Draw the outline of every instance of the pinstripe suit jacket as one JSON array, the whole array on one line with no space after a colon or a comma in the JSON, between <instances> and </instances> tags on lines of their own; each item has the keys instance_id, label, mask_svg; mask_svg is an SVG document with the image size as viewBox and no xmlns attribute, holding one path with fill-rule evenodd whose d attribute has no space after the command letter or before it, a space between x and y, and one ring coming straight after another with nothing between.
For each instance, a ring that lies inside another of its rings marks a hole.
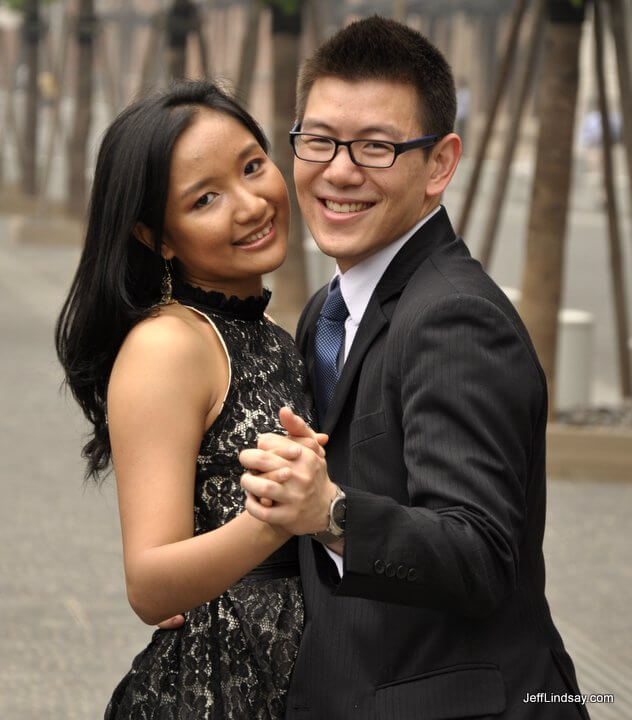
<instances>
[{"instance_id":1,"label":"pinstripe suit jacket","mask_svg":"<svg viewBox=\"0 0 632 720\"><path fill-rule=\"evenodd\" d=\"M547 406L545 379L526 330L513 307L455 235L444 208L401 249L381 279L362 319L322 429L330 434L328 461L331 478L347 492L347 509L344 576L340 583L323 548L309 538L301 538L301 567L306 603L306 625L288 699L287 718L293 720L450 720L454 718L535 719L587 718L587 713L576 704L529 704L522 701L528 693L578 693L573 665L552 622L545 596L542 545L545 515L545 434ZM313 341L316 320L327 292L325 287L312 298L300 319L297 338L313 383Z\"/></svg>"}]
</instances>

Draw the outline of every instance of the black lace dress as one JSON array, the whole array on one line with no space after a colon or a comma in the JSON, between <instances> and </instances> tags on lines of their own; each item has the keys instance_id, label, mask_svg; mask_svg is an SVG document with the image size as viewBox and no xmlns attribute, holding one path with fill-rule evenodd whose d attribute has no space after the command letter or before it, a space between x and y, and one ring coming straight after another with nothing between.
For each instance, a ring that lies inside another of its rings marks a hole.
<instances>
[{"instance_id":1,"label":"black lace dress","mask_svg":"<svg viewBox=\"0 0 632 720\"><path fill-rule=\"evenodd\" d=\"M132 668L116 688L105 713L106 720L269 720L283 717L287 692L303 626L303 604L298 568L297 543L295 537L263 563L218 598L188 612L184 626L177 631L155 631L149 646L134 659ZM267 290L262 297L241 300L175 283L174 297L206 316L215 325L230 359L231 381L224 405L216 421L203 437L197 460L194 511L196 535L212 530L234 518L244 509L244 495L239 483L243 470L237 458L241 449L255 446L258 434L270 431L282 432L278 419L278 409L286 404L309 420L312 413L302 362L290 336L263 315L270 295Z\"/></svg>"}]
</instances>

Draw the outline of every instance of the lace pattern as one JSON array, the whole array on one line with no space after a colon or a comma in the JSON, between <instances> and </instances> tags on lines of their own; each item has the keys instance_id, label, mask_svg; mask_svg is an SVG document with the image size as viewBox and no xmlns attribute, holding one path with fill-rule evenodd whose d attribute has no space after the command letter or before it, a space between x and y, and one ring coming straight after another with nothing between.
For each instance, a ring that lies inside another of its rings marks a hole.
<instances>
[{"instance_id":1,"label":"lace pattern","mask_svg":"<svg viewBox=\"0 0 632 720\"><path fill-rule=\"evenodd\" d=\"M190 611L182 628L176 631L155 631L149 646L134 659L131 669L116 689L105 713L105 720L190 720L275 720L284 716L285 700L302 630L303 608L299 577L253 580L249 575L214 600ZM197 462L194 510L196 535L219 527L243 511L245 498L239 484L242 468L237 458L241 449L254 446L260 432L282 432L277 413L282 405L288 405L311 422L312 408L302 363L290 335L262 316L270 294L244 301L178 284L174 294L181 302L202 312L212 320L226 344L232 367L231 384L221 414L203 437ZM297 560L296 537L269 558L264 565Z\"/></svg>"}]
</instances>

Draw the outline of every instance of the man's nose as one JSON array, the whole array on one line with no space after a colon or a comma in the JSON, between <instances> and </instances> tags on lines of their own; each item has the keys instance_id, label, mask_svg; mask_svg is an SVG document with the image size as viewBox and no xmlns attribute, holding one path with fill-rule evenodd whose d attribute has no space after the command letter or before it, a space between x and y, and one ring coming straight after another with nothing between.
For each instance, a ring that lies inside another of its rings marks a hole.
<instances>
[{"instance_id":1,"label":"man's nose","mask_svg":"<svg viewBox=\"0 0 632 720\"><path fill-rule=\"evenodd\" d=\"M361 167L358 166L352 161L349 147L340 145L337 149L336 153L332 160L327 164L323 172L323 177L327 180L337 185L360 184L364 181L364 175Z\"/></svg>"}]
</instances>

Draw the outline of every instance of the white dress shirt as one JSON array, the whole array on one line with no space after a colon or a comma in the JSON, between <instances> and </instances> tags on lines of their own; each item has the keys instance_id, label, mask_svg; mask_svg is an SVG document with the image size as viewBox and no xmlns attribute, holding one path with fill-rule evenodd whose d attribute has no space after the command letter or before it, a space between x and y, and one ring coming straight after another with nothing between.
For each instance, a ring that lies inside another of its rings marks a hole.
<instances>
[{"instance_id":1,"label":"white dress shirt","mask_svg":"<svg viewBox=\"0 0 632 720\"><path fill-rule=\"evenodd\" d=\"M399 251L418 230L440 210L440 205L421 220L402 237L349 269L345 273L341 272L338 265L329 286L330 288L335 278L339 276L340 287L342 295L349 312L345 325L344 351L342 357L341 369L349 354L354 339L363 316L373 293L385 271ZM325 548L336 564L341 578L343 574L343 558L326 547Z\"/></svg>"}]
</instances>

